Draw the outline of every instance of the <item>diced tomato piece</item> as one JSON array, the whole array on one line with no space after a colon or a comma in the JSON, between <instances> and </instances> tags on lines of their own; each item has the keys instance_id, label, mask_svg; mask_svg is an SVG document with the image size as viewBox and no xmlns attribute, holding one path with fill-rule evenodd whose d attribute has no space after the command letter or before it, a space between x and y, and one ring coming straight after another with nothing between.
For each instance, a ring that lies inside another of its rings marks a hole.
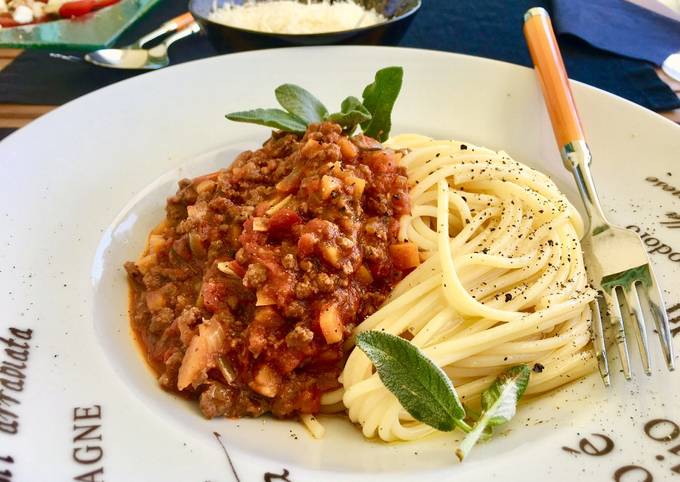
<instances>
[{"instance_id":1,"label":"diced tomato piece","mask_svg":"<svg viewBox=\"0 0 680 482\"><path fill-rule=\"evenodd\" d=\"M300 236L297 244L298 252L301 256L310 256L314 251L319 239L317 235L313 233L305 233Z\"/></svg>"},{"instance_id":2,"label":"diced tomato piece","mask_svg":"<svg viewBox=\"0 0 680 482\"><path fill-rule=\"evenodd\" d=\"M302 220L296 212L290 209L282 208L274 213L269 220L268 226L270 234L279 235L290 233L293 226L302 222Z\"/></svg>"},{"instance_id":3,"label":"diced tomato piece","mask_svg":"<svg viewBox=\"0 0 680 482\"><path fill-rule=\"evenodd\" d=\"M362 154L362 161L369 166L374 173L388 173L395 172L397 168L397 162L393 151L385 149L387 150L375 151L369 151Z\"/></svg>"},{"instance_id":4,"label":"diced tomato piece","mask_svg":"<svg viewBox=\"0 0 680 482\"><path fill-rule=\"evenodd\" d=\"M263 201L258 204L255 208L253 215L257 217L261 217L265 215L266 211L270 208L269 202Z\"/></svg>"},{"instance_id":5,"label":"diced tomato piece","mask_svg":"<svg viewBox=\"0 0 680 482\"><path fill-rule=\"evenodd\" d=\"M301 362L306 356L302 354L291 350L285 350L281 353L279 353L275 360L276 365L279 370L282 374L287 374L293 371Z\"/></svg>"},{"instance_id":6,"label":"diced tomato piece","mask_svg":"<svg viewBox=\"0 0 680 482\"><path fill-rule=\"evenodd\" d=\"M203 283L202 290L203 303L206 309L213 312L219 311L219 310L224 308L226 302L227 288L224 284L216 280L210 280Z\"/></svg>"},{"instance_id":7,"label":"diced tomato piece","mask_svg":"<svg viewBox=\"0 0 680 482\"><path fill-rule=\"evenodd\" d=\"M319 391L312 388L302 391L297 398L296 402L297 409L302 413L318 413L320 409L320 395Z\"/></svg>"}]
</instances>

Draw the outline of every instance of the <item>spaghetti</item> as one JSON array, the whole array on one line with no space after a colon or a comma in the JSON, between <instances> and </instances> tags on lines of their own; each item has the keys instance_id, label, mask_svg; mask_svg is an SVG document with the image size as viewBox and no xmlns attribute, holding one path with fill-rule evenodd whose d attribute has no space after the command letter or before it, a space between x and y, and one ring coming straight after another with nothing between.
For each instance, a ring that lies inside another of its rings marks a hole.
<instances>
[{"instance_id":1,"label":"spaghetti","mask_svg":"<svg viewBox=\"0 0 680 482\"><path fill-rule=\"evenodd\" d=\"M396 286L386 303L357 327L356 331L377 330L406 337L446 372L464 402L474 401L504 369L522 362L538 367L532 375L527 394L542 393L592 372L596 364L588 345L591 314L588 305L596 294L588 287L579 240L583 227L579 214L548 177L510 158L507 154L453 141L439 141L417 135L400 135L388 141L387 146L409 151L401 161L413 186L411 191L412 213L401 218L400 239L418 244L423 263ZM361 425L365 437L379 437L386 441L419 439L436 430L412 418L381 382L368 358L357 348L350 354L340 378L343 388L323 395L321 403L330 408L342 401L352 421Z\"/></svg>"}]
</instances>

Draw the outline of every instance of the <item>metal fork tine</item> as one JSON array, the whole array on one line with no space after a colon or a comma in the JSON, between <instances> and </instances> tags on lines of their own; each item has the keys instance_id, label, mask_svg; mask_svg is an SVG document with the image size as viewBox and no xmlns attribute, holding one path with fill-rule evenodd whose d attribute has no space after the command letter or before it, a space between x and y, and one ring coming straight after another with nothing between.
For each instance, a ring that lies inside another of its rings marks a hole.
<instances>
[{"instance_id":1,"label":"metal fork tine","mask_svg":"<svg viewBox=\"0 0 680 482\"><path fill-rule=\"evenodd\" d=\"M591 324L593 339L593 345L596 356L601 377L604 383L608 388L611 384L604 333L599 302L597 298L591 302L591 312L592 316L591 320Z\"/></svg>"},{"instance_id":2,"label":"metal fork tine","mask_svg":"<svg viewBox=\"0 0 680 482\"><path fill-rule=\"evenodd\" d=\"M651 375L651 360L648 343L648 339L645 325L645 321L637 291L636 283L632 283L623 289L624 295L626 302L627 310L631 325L635 328L635 332L638 346L644 371L647 375Z\"/></svg>"},{"instance_id":3,"label":"metal fork tine","mask_svg":"<svg viewBox=\"0 0 680 482\"><path fill-rule=\"evenodd\" d=\"M603 354L602 331L608 334L610 329L615 332L623 372L626 379L631 380L631 370L624 323L619 306L623 306L627 318L634 318L643 363L646 373L650 371L649 352L643 314L652 313L669 370L674 369L674 357L671 331L660 291L653 274L647 249L639 235L623 227L614 225L609 222L598 198L590 167L592 157L584 136L579 117L549 15L545 9L536 7L528 10L524 16L524 32L546 104L562 160L566 169L573 175L590 222L588 230L582 240L582 248L590 285L599 292L606 304L607 309L600 312L600 318L609 318L605 331L595 320L597 315L593 315L593 338L597 355ZM643 297L638 294L636 282L641 282L646 289L641 291Z\"/></svg>"},{"instance_id":4,"label":"metal fork tine","mask_svg":"<svg viewBox=\"0 0 680 482\"><path fill-rule=\"evenodd\" d=\"M672 341L672 337L669 322L663 300L651 266L649 266L650 279L651 283L645 287L644 292L649 302L649 308L652 313L668 369L675 370L675 356Z\"/></svg>"},{"instance_id":5,"label":"metal fork tine","mask_svg":"<svg viewBox=\"0 0 680 482\"><path fill-rule=\"evenodd\" d=\"M602 292L607 308L607 314L610 324L615 331L615 336L623 373L626 380L630 380L632 376L630 365L630 359L627 347L624 325L619 306L619 301L615 290L612 288L610 292L604 291Z\"/></svg>"}]
</instances>

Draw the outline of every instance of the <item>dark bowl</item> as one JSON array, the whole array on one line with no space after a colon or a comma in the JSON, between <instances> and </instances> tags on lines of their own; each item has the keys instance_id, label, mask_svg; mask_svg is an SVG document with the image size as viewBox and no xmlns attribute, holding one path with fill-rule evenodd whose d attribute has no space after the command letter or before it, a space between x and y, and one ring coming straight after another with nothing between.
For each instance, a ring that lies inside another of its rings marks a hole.
<instances>
[{"instance_id":1,"label":"dark bowl","mask_svg":"<svg viewBox=\"0 0 680 482\"><path fill-rule=\"evenodd\" d=\"M282 34L261 32L228 26L212 21L207 17L215 4L219 7L225 4L243 4L245 0L189 0L189 10L206 33L213 46L221 53L268 48L285 47L306 45L349 44L372 45L376 44L391 45L398 43L421 5L421 0L353 0L367 9L373 9L385 16L387 20L376 25L340 31L314 34Z\"/></svg>"}]
</instances>

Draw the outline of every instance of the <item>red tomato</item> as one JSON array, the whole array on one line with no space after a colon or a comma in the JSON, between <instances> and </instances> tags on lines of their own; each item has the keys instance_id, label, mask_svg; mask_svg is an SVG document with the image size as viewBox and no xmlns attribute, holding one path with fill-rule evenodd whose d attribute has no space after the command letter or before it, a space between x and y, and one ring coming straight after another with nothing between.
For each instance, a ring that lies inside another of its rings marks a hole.
<instances>
[{"instance_id":1,"label":"red tomato","mask_svg":"<svg viewBox=\"0 0 680 482\"><path fill-rule=\"evenodd\" d=\"M268 230L270 234L279 235L283 235L291 232L293 226L302 222L302 220L296 212L289 209L283 208L273 214L269 221Z\"/></svg>"},{"instance_id":2,"label":"red tomato","mask_svg":"<svg viewBox=\"0 0 680 482\"><path fill-rule=\"evenodd\" d=\"M204 283L202 287L202 291L203 303L206 309L213 312L216 312L224 307L225 298L227 294L227 287L218 281L210 280Z\"/></svg>"}]
</instances>

